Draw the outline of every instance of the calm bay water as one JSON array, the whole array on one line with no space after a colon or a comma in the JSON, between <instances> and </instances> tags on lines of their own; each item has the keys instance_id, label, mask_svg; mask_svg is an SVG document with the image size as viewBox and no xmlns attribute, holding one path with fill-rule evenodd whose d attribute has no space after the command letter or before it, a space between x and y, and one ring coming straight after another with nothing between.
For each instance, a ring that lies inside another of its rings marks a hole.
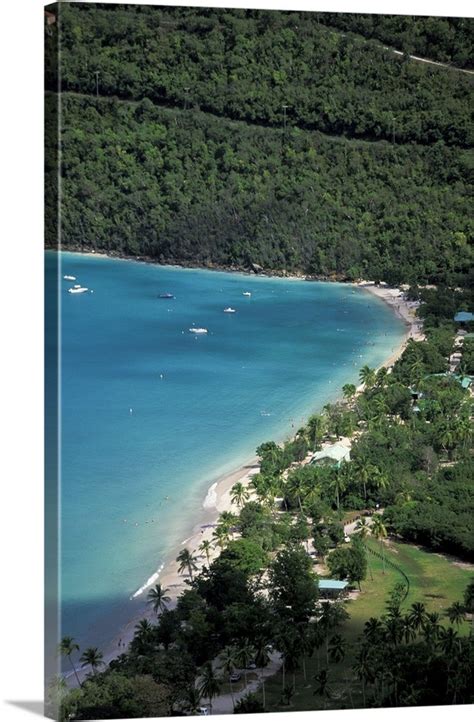
<instances>
[{"instance_id":1,"label":"calm bay water","mask_svg":"<svg viewBox=\"0 0 474 722\"><path fill-rule=\"evenodd\" d=\"M61 462L61 559L62 633L74 636L80 644L104 646L144 602L144 596L129 600L162 563L172 548L186 537L210 485L221 475L233 470L254 454L256 446L263 441L282 438L300 426L303 419L339 394L341 385L355 380L362 364L379 365L400 342L405 327L380 300L345 285L264 278L217 272L171 268L63 252L60 273L62 351L61 408L62 457ZM94 292L75 296L66 291L73 284L61 278L68 273ZM55 284L53 256L47 253L47 283ZM209 328L209 334L197 337L188 331L194 325ZM158 299L158 293L174 293L174 300ZM235 314L222 313L227 305L237 309Z\"/></svg>"}]
</instances>

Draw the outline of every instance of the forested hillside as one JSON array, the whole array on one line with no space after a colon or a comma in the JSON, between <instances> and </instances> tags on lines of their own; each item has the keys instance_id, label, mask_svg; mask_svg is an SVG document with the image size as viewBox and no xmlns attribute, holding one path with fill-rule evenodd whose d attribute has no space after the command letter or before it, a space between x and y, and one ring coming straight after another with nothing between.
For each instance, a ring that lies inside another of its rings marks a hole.
<instances>
[{"instance_id":1,"label":"forested hillside","mask_svg":"<svg viewBox=\"0 0 474 722\"><path fill-rule=\"evenodd\" d=\"M312 13L295 13L132 7L96 10L93 6L67 6L62 10L61 65L63 91L95 92L95 70L100 70L99 89L101 95L135 99L148 98L154 102L198 106L203 110L254 123L283 126L282 104L287 104L287 123L330 133L371 139L386 138L401 142L431 143L442 139L447 143L466 147L473 139L470 102L473 81L463 74L436 70L418 63L406 62L377 44L345 35L318 23L318 16Z\"/></svg>"},{"instance_id":2,"label":"forested hillside","mask_svg":"<svg viewBox=\"0 0 474 722\"><path fill-rule=\"evenodd\" d=\"M249 268L253 262L267 270L294 271L341 278L367 276L392 281L444 281L461 283L470 266L472 162L469 153L473 130L471 119L473 81L467 74L401 59L377 43L321 25L317 14L132 6L65 5L60 6L63 170L62 242L66 245L151 256L157 260ZM47 241L55 243L55 171L52 163L47 178ZM47 89L56 90L55 63L47 62ZM46 40L54 46L54 31Z\"/></svg>"},{"instance_id":3,"label":"forested hillside","mask_svg":"<svg viewBox=\"0 0 474 722\"><path fill-rule=\"evenodd\" d=\"M461 68L474 68L474 22L472 18L413 17L397 15L375 15L344 13L318 13L319 21L324 24L348 32L358 33L367 38L377 39L403 52L414 54L439 62L450 63Z\"/></svg>"}]
</instances>

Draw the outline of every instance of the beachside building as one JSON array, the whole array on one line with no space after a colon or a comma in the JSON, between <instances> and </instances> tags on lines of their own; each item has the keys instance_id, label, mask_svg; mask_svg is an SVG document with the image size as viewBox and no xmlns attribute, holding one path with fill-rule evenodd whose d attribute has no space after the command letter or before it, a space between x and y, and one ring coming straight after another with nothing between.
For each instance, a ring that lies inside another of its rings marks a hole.
<instances>
[{"instance_id":1,"label":"beachside building","mask_svg":"<svg viewBox=\"0 0 474 722\"><path fill-rule=\"evenodd\" d=\"M335 443L315 453L310 460L310 464L322 466L334 466L339 468L344 461L346 462L350 461L350 447L347 446L341 443Z\"/></svg>"},{"instance_id":2,"label":"beachside building","mask_svg":"<svg viewBox=\"0 0 474 722\"><path fill-rule=\"evenodd\" d=\"M327 599L338 599L346 593L349 582L345 581L330 579L318 579L318 585L320 594L320 598Z\"/></svg>"}]
</instances>

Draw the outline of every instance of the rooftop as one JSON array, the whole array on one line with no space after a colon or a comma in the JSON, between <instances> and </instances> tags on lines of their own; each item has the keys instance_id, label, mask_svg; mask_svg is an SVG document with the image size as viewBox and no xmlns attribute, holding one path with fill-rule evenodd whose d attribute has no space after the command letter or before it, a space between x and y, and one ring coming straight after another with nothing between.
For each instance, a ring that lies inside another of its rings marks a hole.
<instances>
[{"instance_id":1,"label":"rooftop","mask_svg":"<svg viewBox=\"0 0 474 722\"><path fill-rule=\"evenodd\" d=\"M470 312L463 311L460 311L454 316L454 320L459 322L463 322L474 321L474 314Z\"/></svg>"},{"instance_id":2,"label":"rooftop","mask_svg":"<svg viewBox=\"0 0 474 722\"><path fill-rule=\"evenodd\" d=\"M348 586L348 582L344 581L329 579L319 579L319 589L324 590L338 590L342 591Z\"/></svg>"},{"instance_id":3,"label":"rooftop","mask_svg":"<svg viewBox=\"0 0 474 722\"><path fill-rule=\"evenodd\" d=\"M327 459L339 463L344 460L350 461L350 448L345 445L336 443L321 450L315 453L312 458L310 463L312 464Z\"/></svg>"}]
</instances>

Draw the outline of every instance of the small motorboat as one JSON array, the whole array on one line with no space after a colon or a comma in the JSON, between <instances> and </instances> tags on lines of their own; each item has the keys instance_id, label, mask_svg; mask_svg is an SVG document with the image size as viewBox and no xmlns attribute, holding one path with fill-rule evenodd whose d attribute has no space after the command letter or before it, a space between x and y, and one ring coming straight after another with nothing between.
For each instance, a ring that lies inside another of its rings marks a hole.
<instances>
[{"instance_id":1,"label":"small motorboat","mask_svg":"<svg viewBox=\"0 0 474 722\"><path fill-rule=\"evenodd\" d=\"M236 313L236 309L233 309L232 307L228 307L224 309L224 313L230 313L228 314L235 313Z\"/></svg>"},{"instance_id":2,"label":"small motorboat","mask_svg":"<svg viewBox=\"0 0 474 722\"><path fill-rule=\"evenodd\" d=\"M72 294L81 294L87 292L89 289L87 287L83 287L78 284L75 284L74 286L68 289L68 292Z\"/></svg>"},{"instance_id":3,"label":"small motorboat","mask_svg":"<svg viewBox=\"0 0 474 722\"><path fill-rule=\"evenodd\" d=\"M161 293L163 294L159 294L159 298L162 299L174 299L175 297L173 294L169 293Z\"/></svg>"},{"instance_id":4,"label":"small motorboat","mask_svg":"<svg viewBox=\"0 0 474 722\"><path fill-rule=\"evenodd\" d=\"M207 334L209 329L197 327L192 327L194 328L189 328L189 330L191 333L198 334Z\"/></svg>"},{"instance_id":5,"label":"small motorboat","mask_svg":"<svg viewBox=\"0 0 474 722\"><path fill-rule=\"evenodd\" d=\"M242 295L247 297L251 297L252 293L251 295L251 292L245 291Z\"/></svg>"},{"instance_id":6,"label":"small motorboat","mask_svg":"<svg viewBox=\"0 0 474 722\"><path fill-rule=\"evenodd\" d=\"M63 276L64 280L73 281L77 280L76 279L76 277L71 275L65 275Z\"/></svg>"}]
</instances>

